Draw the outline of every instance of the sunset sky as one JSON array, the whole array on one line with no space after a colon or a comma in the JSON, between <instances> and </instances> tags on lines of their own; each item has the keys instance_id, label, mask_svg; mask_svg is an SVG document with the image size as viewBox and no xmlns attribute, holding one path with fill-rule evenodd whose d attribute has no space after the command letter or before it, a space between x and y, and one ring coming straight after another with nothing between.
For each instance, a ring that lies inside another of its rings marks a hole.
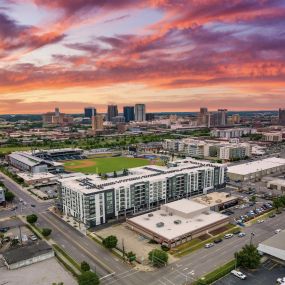
<instances>
[{"instance_id":1,"label":"sunset sky","mask_svg":"<svg viewBox=\"0 0 285 285\"><path fill-rule=\"evenodd\" d=\"M115 103L121 108L125 104L146 103L148 112L171 111L197 111L200 106L207 106L211 111L220 107L232 110L272 110L285 106L285 0L275 0L132 0L0 0L0 113L40 113L51 110L57 105L65 113L80 113L85 106L94 105L101 112L106 111L106 104Z\"/></svg>"}]
</instances>

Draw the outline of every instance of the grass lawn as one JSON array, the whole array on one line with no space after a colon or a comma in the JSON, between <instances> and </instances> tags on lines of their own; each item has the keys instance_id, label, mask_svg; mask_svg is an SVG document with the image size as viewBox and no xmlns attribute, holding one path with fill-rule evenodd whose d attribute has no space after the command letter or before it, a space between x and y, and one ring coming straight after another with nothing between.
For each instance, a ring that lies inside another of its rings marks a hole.
<instances>
[{"instance_id":1,"label":"grass lawn","mask_svg":"<svg viewBox=\"0 0 285 285\"><path fill-rule=\"evenodd\" d=\"M66 170L71 171L82 172L87 174L102 173L106 173L110 172L123 170L125 168L127 169L142 166L149 165L150 161L146 159L126 157L109 157L107 158L94 158L90 159L78 160L69 161L64 164Z\"/></svg>"}]
</instances>

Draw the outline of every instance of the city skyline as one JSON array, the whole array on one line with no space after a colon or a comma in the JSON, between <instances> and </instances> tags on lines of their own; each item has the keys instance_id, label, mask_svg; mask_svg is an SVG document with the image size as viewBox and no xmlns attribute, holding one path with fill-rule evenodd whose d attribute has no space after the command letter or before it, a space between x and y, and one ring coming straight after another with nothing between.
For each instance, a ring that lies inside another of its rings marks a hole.
<instances>
[{"instance_id":1,"label":"city skyline","mask_svg":"<svg viewBox=\"0 0 285 285\"><path fill-rule=\"evenodd\" d=\"M277 110L284 107L284 86L285 76L283 46L284 46L285 2L276 0L228 1L211 0L207 1L160 0L134 1L129 0L83 1L63 1L29 0L21 1L3 0L0 6L0 114L44 113L58 107L66 113L81 113L85 106L95 106L99 113L106 112L106 106L116 103L121 111L123 106L133 106L139 102L147 104L147 112L176 111L199 111L200 106L206 106L211 110L226 108L233 111L250 110Z\"/></svg>"}]
</instances>

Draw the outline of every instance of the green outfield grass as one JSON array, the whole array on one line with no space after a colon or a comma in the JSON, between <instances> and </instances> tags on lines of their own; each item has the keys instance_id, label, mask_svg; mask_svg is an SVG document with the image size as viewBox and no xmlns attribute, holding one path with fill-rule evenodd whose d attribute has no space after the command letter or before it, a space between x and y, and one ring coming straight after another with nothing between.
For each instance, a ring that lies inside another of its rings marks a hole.
<instances>
[{"instance_id":1,"label":"green outfield grass","mask_svg":"<svg viewBox=\"0 0 285 285\"><path fill-rule=\"evenodd\" d=\"M123 170L125 168L127 169L151 164L150 160L138 158L122 157L109 157L107 158L94 158L81 160L77 160L69 161L64 164L66 171L81 172L88 174L97 173L106 173Z\"/></svg>"}]
</instances>

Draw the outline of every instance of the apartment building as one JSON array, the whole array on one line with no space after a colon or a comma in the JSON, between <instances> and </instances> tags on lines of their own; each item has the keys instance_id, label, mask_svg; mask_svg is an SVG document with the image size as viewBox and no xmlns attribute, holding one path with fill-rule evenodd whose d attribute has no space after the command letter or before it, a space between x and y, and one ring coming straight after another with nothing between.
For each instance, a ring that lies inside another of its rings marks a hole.
<instances>
[{"instance_id":1,"label":"apartment building","mask_svg":"<svg viewBox=\"0 0 285 285\"><path fill-rule=\"evenodd\" d=\"M250 144L246 143L239 143L237 142L233 143L229 142L222 143L218 141L204 141L191 139L187 138L187 139L178 140L174 140L168 139L163 142L163 148L170 151L182 153L188 156L193 157L197 157L201 158L208 157L215 157L219 159L227 160L240 159L251 156L251 148Z\"/></svg>"},{"instance_id":2,"label":"apartment building","mask_svg":"<svg viewBox=\"0 0 285 285\"><path fill-rule=\"evenodd\" d=\"M211 131L211 136L214 137L230 139L231 138L237 138L241 137L245 135L254 134L258 131L257 130L252 128L234 128L230 129L215 129Z\"/></svg>"},{"instance_id":3,"label":"apartment building","mask_svg":"<svg viewBox=\"0 0 285 285\"><path fill-rule=\"evenodd\" d=\"M184 198L192 197L207 193L208 191L224 187L225 185L226 165L209 163L208 161L198 161L191 159L177 161L167 166L151 166L132 168L128 176L110 178L103 180L97 175L83 175L79 177L72 177L59 180L61 206L64 213L74 217L88 226L96 226L107 222L108 220L141 212L147 211L163 204Z\"/></svg>"}]
</instances>

